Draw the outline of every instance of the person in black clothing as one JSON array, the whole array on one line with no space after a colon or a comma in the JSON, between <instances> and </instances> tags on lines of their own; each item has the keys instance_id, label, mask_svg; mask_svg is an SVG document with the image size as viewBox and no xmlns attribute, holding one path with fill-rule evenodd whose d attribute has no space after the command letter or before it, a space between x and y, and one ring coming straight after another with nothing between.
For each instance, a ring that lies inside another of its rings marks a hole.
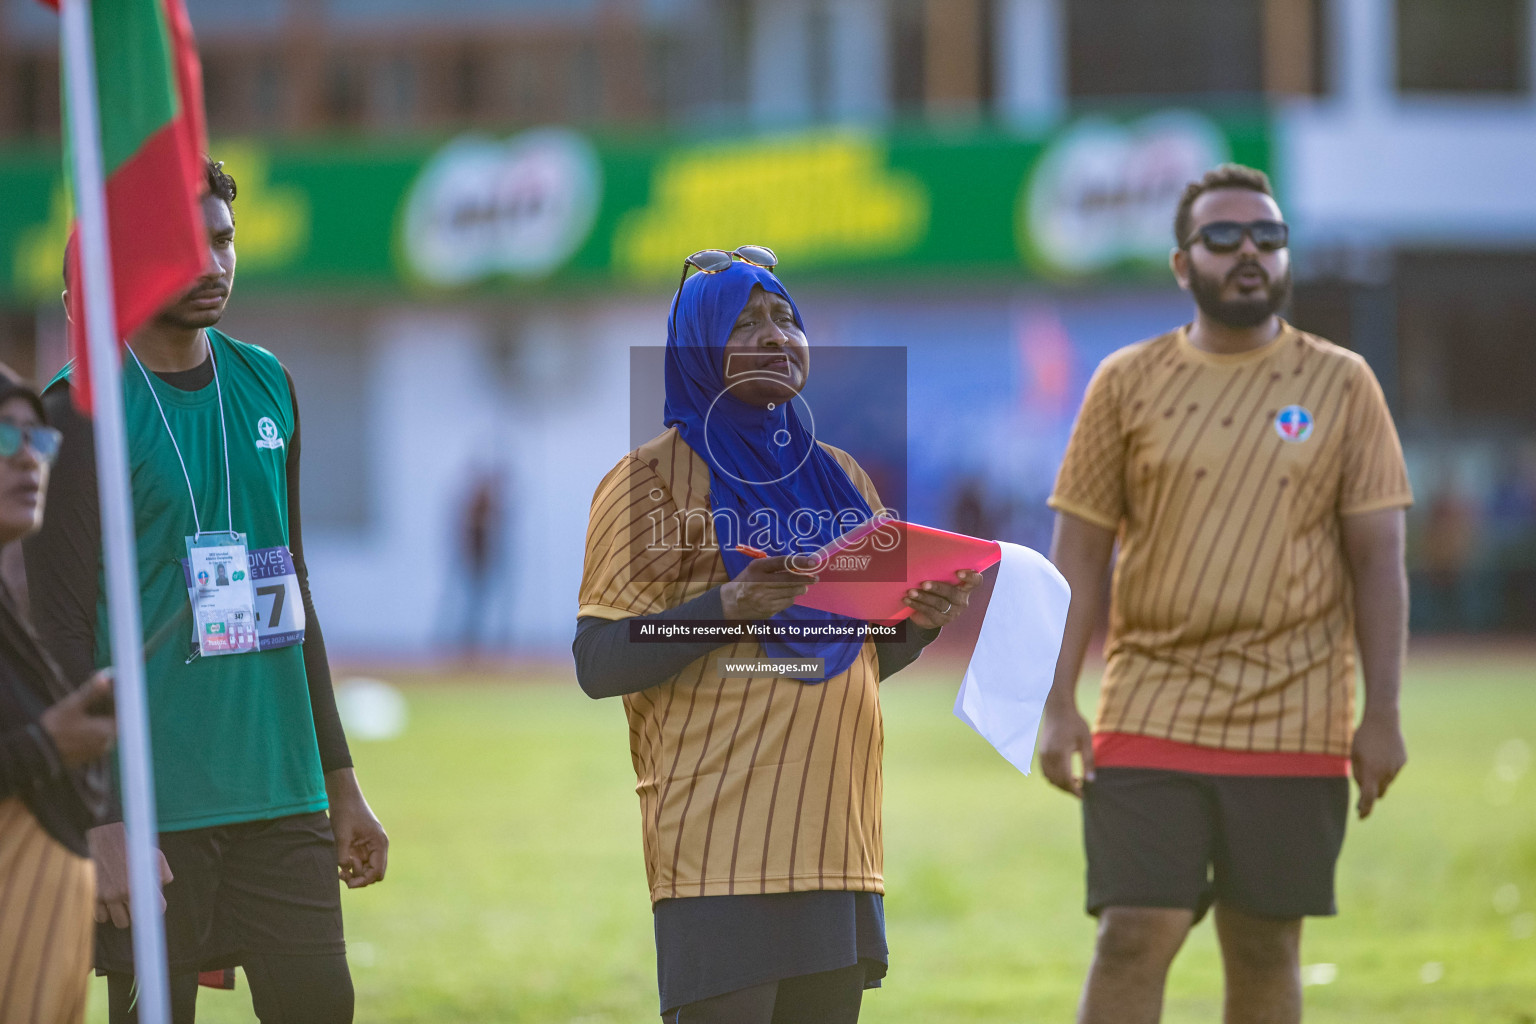
<instances>
[{"instance_id":1,"label":"person in black clothing","mask_svg":"<svg viewBox=\"0 0 1536 1024\"><path fill-rule=\"evenodd\" d=\"M9 589L0 583L0 894L0 1020L60 1024L84 1020L90 961L94 883L86 836L103 808L105 790L103 758L115 737L110 677L103 671L78 688L69 686L37 638ZM42 519L50 465L59 450L60 434L45 424L44 410L36 394L0 369L0 544L10 543L36 530Z\"/></svg>"}]
</instances>

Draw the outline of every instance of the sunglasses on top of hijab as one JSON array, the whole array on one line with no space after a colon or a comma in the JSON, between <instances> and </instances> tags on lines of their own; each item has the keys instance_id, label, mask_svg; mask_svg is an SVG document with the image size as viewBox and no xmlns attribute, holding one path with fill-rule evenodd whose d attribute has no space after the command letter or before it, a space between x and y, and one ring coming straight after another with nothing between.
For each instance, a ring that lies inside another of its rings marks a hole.
<instances>
[{"instance_id":1,"label":"sunglasses on top of hijab","mask_svg":"<svg viewBox=\"0 0 1536 1024\"><path fill-rule=\"evenodd\" d=\"M738 259L763 269L773 269L779 263L776 254L768 247L756 245L742 245L734 250L708 249L697 251L685 259L679 286L679 290L685 280L690 266L706 274L718 273L728 269L733 260Z\"/></svg>"},{"instance_id":2,"label":"sunglasses on top of hijab","mask_svg":"<svg viewBox=\"0 0 1536 1024\"><path fill-rule=\"evenodd\" d=\"M1268 219L1248 222L1218 221L1202 225L1185 244L1186 249L1193 246L1196 241L1201 241L1210 252L1223 254L1235 251L1241 247L1244 236L1250 237L1260 251L1271 252L1284 248L1288 243L1288 225L1282 222Z\"/></svg>"},{"instance_id":3,"label":"sunglasses on top of hijab","mask_svg":"<svg viewBox=\"0 0 1536 1024\"><path fill-rule=\"evenodd\" d=\"M42 463L52 463L58 455L63 435L56 429L42 425L22 426L0 419L0 457L8 458L16 455L25 444Z\"/></svg>"},{"instance_id":4,"label":"sunglasses on top of hijab","mask_svg":"<svg viewBox=\"0 0 1536 1024\"><path fill-rule=\"evenodd\" d=\"M675 319L676 303L680 300L682 287L686 280L690 266L705 274L719 273L729 268L733 260L737 259L762 269L773 270L779 261L776 255L769 247L751 244L739 246L735 250L709 249L699 250L685 259L674 304L673 315Z\"/></svg>"}]
</instances>

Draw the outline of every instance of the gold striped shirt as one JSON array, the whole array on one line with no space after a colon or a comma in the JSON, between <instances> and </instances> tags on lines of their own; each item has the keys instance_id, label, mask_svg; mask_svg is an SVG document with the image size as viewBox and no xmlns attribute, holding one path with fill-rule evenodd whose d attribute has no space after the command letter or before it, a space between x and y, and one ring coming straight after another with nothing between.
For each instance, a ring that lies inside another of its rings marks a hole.
<instances>
[{"instance_id":1,"label":"gold striped shirt","mask_svg":"<svg viewBox=\"0 0 1536 1024\"><path fill-rule=\"evenodd\" d=\"M851 667L818 686L773 676L721 678L715 659L763 657L757 642L735 642L691 663L669 681L623 697L640 802L645 860L652 899L819 890L883 892L880 804L883 737L875 647L867 640ZM709 517L709 470L672 427L625 457L605 476L592 501L578 614L613 620L654 613L686 602L729 580ZM825 445L873 509L881 507L870 479L847 453ZM680 542L656 543L669 522Z\"/></svg>"},{"instance_id":2,"label":"gold striped shirt","mask_svg":"<svg viewBox=\"0 0 1536 1024\"><path fill-rule=\"evenodd\" d=\"M1348 755L1353 727L1355 674L1353 596L1341 540L1340 517L1411 504L1412 497L1398 438L1379 385L1363 358L1285 324L1276 340L1253 352L1222 356L1194 348L1184 328L1118 351L1104 360L1090 382L1049 504L1056 509L1119 533L1120 549L1113 580L1106 672L1095 723L1096 732L1132 734L1227 750Z\"/></svg>"},{"instance_id":3,"label":"gold striped shirt","mask_svg":"<svg viewBox=\"0 0 1536 1024\"><path fill-rule=\"evenodd\" d=\"M77 1024L84 1021L92 959L96 878L92 862L73 853L52 837L19 798L0 800L0 1021L36 1024Z\"/></svg>"}]
</instances>

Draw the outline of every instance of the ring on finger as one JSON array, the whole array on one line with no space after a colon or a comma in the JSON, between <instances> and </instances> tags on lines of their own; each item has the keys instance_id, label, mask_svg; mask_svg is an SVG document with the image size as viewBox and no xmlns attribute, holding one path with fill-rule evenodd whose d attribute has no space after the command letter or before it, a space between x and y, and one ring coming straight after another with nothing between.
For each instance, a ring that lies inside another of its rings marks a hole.
<instances>
[{"instance_id":1,"label":"ring on finger","mask_svg":"<svg viewBox=\"0 0 1536 1024\"><path fill-rule=\"evenodd\" d=\"M946 600L946 608L940 613L947 615L952 611L953 607L953 603Z\"/></svg>"}]
</instances>

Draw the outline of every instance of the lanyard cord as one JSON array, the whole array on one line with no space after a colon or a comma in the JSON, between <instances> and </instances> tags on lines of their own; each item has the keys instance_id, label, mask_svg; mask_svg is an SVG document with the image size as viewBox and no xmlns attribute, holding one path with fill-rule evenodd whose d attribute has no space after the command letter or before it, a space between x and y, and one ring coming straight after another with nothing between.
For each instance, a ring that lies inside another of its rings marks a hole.
<instances>
[{"instance_id":1,"label":"lanyard cord","mask_svg":"<svg viewBox=\"0 0 1536 1024\"><path fill-rule=\"evenodd\" d=\"M180 463L187 486L195 524L196 536L200 538L202 532L193 489L183 455L165 413L160 399L151 382L148 372L131 346L126 346L143 375ZM228 532L233 534L232 505L232 485L228 453L228 442L222 390L211 340L204 333L218 398L224 464L226 479L226 503L229 520Z\"/></svg>"}]
</instances>

